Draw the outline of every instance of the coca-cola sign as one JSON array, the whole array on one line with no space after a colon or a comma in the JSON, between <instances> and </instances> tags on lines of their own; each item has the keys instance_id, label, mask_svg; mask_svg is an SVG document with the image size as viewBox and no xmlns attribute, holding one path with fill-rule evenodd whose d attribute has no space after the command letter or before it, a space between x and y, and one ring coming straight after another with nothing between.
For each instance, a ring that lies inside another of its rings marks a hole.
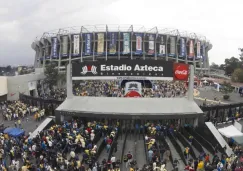
<instances>
[{"instance_id":1,"label":"coca-cola sign","mask_svg":"<svg viewBox=\"0 0 243 171\"><path fill-rule=\"evenodd\" d=\"M189 65L187 64L178 63L174 63L173 69L174 73L174 80L186 81L188 80L189 70Z\"/></svg>"}]
</instances>

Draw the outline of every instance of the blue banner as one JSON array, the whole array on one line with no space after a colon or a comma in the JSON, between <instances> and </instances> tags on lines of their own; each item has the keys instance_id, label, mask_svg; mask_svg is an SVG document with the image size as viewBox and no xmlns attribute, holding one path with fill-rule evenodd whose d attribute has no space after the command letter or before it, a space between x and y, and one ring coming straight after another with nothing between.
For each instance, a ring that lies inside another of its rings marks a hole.
<instances>
[{"instance_id":1,"label":"blue banner","mask_svg":"<svg viewBox=\"0 0 243 171\"><path fill-rule=\"evenodd\" d=\"M180 40L180 57L185 57L186 55L186 51L185 40L186 39L182 38Z\"/></svg>"},{"instance_id":2,"label":"blue banner","mask_svg":"<svg viewBox=\"0 0 243 171\"><path fill-rule=\"evenodd\" d=\"M109 34L110 38L109 50L109 54L116 54L117 52L116 43L117 45L117 33L109 33L110 35Z\"/></svg>"},{"instance_id":3,"label":"blue banner","mask_svg":"<svg viewBox=\"0 0 243 171\"><path fill-rule=\"evenodd\" d=\"M140 55L143 53L143 47L142 49L143 43L142 36L144 35L141 33L137 33L135 34L136 36L136 50L135 54Z\"/></svg>"},{"instance_id":4,"label":"blue banner","mask_svg":"<svg viewBox=\"0 0 243 171\"><path fill-rule=\"evenodd\" d=\"M204 43L202 46L202 60L205 61L206 59L206 47Z\"/></svg>"},{"instance_id":5,"label":"blue banner","mask_svg":"<svg viewBox=\"0 0 243 171\"><path fill-rule=\"evenodd\" d=\"M92 34L91 33L87 33L86 35L85 33L85 55L91 55L91 48L92 38Z\"/></svg>"},{"instance_id":6,"label":"blue banner","mask_svg":"<svg viewBox=\"0 0 243 171\"><path fill-rule=\"evenodd\" d=\"M52 57L53 59L57 59L58 57L58 47L57 49L58 42L57 38L53 38L52 41Z\"/></svg>"}]
</instances>

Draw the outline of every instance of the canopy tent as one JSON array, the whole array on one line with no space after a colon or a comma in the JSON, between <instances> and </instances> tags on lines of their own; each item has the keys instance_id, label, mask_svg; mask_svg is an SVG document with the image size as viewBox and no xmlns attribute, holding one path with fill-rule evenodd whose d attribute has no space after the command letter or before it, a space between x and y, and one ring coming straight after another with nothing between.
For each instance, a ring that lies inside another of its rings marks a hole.
<instances>
[{"instance_id":1,"label":"canopy tent","mask_svg":"<svg viewBox=\"0 0 243 171\"><path fill-rule=\"evenodd\" d=\"M230 126L219 129L218 130L221 134L228 138L234 137L238 137L243 136L243 133L238 130L235 126L231 125Z\"/></svg>"},{"instance_id":2,"label":"canopy tent","mask_svg":"<svg viewBox=\"0 0 243 171\"><path fill-rule=\"evenodd\" d=\"M6 128L4 131L4 133L9 135L10 136L15 137L19 137L25 134L25 131L19 128Z\"/></svg>"},{"instance_id":3,"label":"canopy tent","mask_svg":"<svg viewBox=\"0 0 243 171\"><path fill-rule=\"evenodd\" d=\"M236 136L238 137L233 137L234 141L238 144L243 145L243 136Z\"/></svg>"},{"instance_id":4,"label":"canopy tent","mask_svg":"<svg viewBox=\"0 0 243 171\"><path fill-rule=\"evenodd\" d=\"M128 92L125 96L126 97L141 97L141 95L136 91L132 91Z\"/></svg>"}]
</instances>

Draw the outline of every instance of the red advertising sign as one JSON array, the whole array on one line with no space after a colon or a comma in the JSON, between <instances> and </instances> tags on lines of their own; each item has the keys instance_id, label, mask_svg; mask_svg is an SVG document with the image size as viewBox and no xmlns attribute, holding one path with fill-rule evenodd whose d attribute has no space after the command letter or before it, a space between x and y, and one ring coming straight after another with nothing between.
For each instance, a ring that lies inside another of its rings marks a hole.
<instances>
[{"instance_id":1,"label":"red advertising sign","mask_svg":"<svg viewBox=\"0 0 243 171\"><path fill-rule=\"evenodd\" d=\"M173 66L173 71L174 77L173 75L174 79L175 80L186 81L188 80L189 72L189 66L188 64L178 63L174 63Z\"/></svg>"}]
</instances>

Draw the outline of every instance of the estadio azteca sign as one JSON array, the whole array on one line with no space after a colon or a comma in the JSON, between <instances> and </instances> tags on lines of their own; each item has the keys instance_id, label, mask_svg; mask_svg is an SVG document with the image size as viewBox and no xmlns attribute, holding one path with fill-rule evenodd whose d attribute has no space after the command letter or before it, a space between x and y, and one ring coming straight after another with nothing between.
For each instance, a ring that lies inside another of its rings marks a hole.
<instances>
[{"instance_id":1,"label":"estadio azteca sign","mask_svg":"<svg viewBox=\"0 0 243 171\"><path fill-rule=\"evenodd\" d=\"M72 64L72 77L91 77L124 77L169 77L173 78L173 62L171 61L155 60L109 60L107 61L86 61L82 63L76 63Z\"/></svg>"}]
</instances>

